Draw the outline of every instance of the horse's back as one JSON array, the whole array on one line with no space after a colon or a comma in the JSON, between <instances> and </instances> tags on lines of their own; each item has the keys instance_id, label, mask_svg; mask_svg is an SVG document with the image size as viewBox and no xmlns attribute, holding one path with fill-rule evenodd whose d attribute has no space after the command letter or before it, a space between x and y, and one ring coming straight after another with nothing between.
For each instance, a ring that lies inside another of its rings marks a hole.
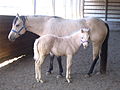
<instances>
[{"instance_id":1,"label":"horse's back","mask_svg":"<svg viewBox=\"0 0 120 90\"><path fill-rule=\"evenodd\" d=\"M83 27L84 29L85 27L85 23L83 24L84 21L82 20L74 20L70 19L58 18L53 18L49 19L50 20L46 23L45 28L45 29L44 33L47 34L45 33L49 33L59 36L64 36L69 35L74 32L79 30L79 29Z\"/></svg>"},{"instance_id":2,"label":"horse's back","mask_svg":"<svg viewBox=\"0 0 120 90\"><path fill-rule=\"evenodd\" d=\"M105 36L106 38L107 32L107 28L105 24L105 22L100 19L92 17L90 18L85 18L76 20L66 19L56 17L52 17L52 18L48 20L45 26L44 34L48 34L46 33L53 34L59 36L64 36L69 35L74 32L80 29L81 28L89 28L90 30L90 39L93 41L97 41L99 42L100 40L104 40Z\"/></svg>"}]
</instances>

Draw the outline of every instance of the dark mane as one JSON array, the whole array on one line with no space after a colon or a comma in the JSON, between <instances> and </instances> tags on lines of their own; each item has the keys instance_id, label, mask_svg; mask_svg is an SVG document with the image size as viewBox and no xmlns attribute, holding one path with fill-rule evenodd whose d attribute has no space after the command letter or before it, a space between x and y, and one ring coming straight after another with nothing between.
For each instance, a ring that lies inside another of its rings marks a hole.
<instances>
[{"instance_id":1,"label":"dark mane","mask_svg":"<svg viewBox=\"0 0 120 90\"><path fill-rule=\"evenodd\" d=\"M15 25L18 19L18 17L15 17L13 21L14 26Z\"/></svg>"},{"instance_id":2,"label":"dark mane","mask_svg":"<svg viewBox=\"0 0 120 90\"><path fill-rule=\"evenodd\" d=\"M26 18L25 16L20 16L21 20L22 18L23 24L25 24ZM18 19L18 17L15 17L13 21L14 26L15 25Z\"/></svg>"},{"instance_id":3,"label":"dark mane","mask_svg":"<svg viewBox=\"0 0 120 90\"><path fill-rule=\"evenodd\" d=\"M51 16L54 18L60 18L62 17L56 16Z\"/></svg>"}]
</instances>

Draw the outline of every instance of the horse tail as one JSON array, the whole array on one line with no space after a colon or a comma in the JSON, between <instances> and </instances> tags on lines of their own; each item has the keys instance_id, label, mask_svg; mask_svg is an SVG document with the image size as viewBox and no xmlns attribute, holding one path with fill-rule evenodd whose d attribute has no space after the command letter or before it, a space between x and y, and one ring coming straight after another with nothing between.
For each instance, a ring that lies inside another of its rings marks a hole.
<instances>
[{"instance_id":1,"label":"horse tail","mask_svg":"<svg viewBox=\"0 0 120 90\"><path fill-rule=\"evenodd\" d=\"M36 39L34 43L34 60L38 60L39 58L39 52L38 47L39 39Z\"/></svg>"},{"instance_id":2,"label":"horse tail","mask_svg":"<svg viewBox=\"0 0 120 90\"><path fill-rule=\"evenodd\" d=\"M107 23L105 23L106 27L108 31L105 39L102 45L100 56L101 57L100 66L100 72L102 73L106 73L107 62L108 52L108 46L109 32L109 27Z\"/></svg>"}]
</instances>

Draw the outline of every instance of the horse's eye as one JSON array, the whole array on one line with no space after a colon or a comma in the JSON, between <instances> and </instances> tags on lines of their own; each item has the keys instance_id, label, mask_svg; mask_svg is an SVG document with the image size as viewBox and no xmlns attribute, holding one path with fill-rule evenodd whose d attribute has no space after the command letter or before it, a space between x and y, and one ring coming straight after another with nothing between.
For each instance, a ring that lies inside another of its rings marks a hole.
<instances>
[{"instance_id":1,"label":"horse's eye","mask_svg":"<svg viewBox=\"0 0 120 90\"><path fill-rule=\"evenodd\" d=\"M19 24L17 24L16 27L19 27Z\"/></svg>"}]
</instances>

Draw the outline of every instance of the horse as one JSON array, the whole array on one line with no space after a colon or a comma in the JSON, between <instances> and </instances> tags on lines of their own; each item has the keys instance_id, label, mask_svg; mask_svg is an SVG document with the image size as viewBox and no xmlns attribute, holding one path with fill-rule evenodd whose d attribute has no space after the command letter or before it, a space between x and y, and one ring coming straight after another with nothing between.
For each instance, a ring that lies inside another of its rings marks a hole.
<instances>
[{"instance_id":1,"label":"horse","mask_svg":"<svg viewBox=\"0 0 120 90\"><path fill-rule=\"evenodd\" d=\"M72 58L73 56L78 50L81 45L81 43L84 47L85 49L88 45L89 35L89 29L82 29L72 34L67 36L59 37L55 35L51 34L47 34L42 36L35 40L34 45L34 51L35 67L35 77L38 83L39 82L43 83L43 80L41 78L41 65L42 65L44 61L46 56L51 53L56 56L66 56L67 60L66 58L67 65L66 63L66 79L69 84L70 82L71 74Z\"/></svg>"},{"instance_id":2,"label":"horse","mask_svg":"<svg viewBox=\"0 0 120 90\"><path fill-rule=\"evenodd\" d=\"M12 41L15 41L15 39L22 35L27 31L34 33L40 36L42 36L48 34L53 34L58 36L62 36L69 35L77 30L79 30L81 28L89 28L90 30L90 41L92 42L93 50L93 61L87 74L89 77L92 74L97 61L100 57L100 73L104 74L106 72L107 60L108 43L109 35L109 27L107 23L106 23L102 20L94 17L90 17L81 19L74 20L70 19L65 19L60 17L54 16L35 16L20 16L17 14L13 21L12 28L8 36L8 39ZM59 68L59 75L62 76L63 70L62 66L61 57L57 57ZM53 69L53 63L54 55L50 57L50 66L48 72L50 74Z\"/></svg>"}]
</instances>

